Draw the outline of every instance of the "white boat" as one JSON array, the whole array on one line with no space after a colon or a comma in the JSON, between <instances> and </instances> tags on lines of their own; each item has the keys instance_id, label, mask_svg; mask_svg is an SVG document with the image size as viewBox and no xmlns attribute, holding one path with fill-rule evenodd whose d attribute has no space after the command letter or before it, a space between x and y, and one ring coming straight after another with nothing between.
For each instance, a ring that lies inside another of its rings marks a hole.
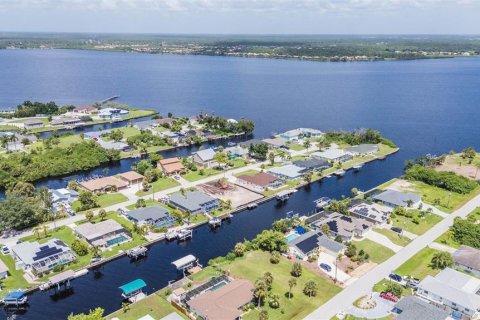
<instances>
[{"instance_id":1,"label":"white boat","mask_svg":"<svg viewBox=\"0 0 480 320\"><path fill-rule=\"evenodd\" d=\"M167 233L166 232L165 238L169 241L176 239L178 237L178 233L175 231L171 231Z\"/></svg>"},{"instance_id":2,"label":"white boat","mask_svg":"<svg viewBox=\"0 0 480 320\"><path fill-rule=\"evenodd\" d=\"M341 177L345 175L346 171L342 169L338 169L340 170L335 171L335 173L334 173L337 177Z\"/></svg>"},{"instance_id":3,"label":"white boat","mask_svg":"<svg viewBox=\"0 0 480 320\"><path fill-rule=\"evenodd\" d=\"M215 227L220 226L222 222L221 219L220 219L216 217L212 218L208 221L208 223L211 227Z\"/></svg>"},{"instance_id":4,"label":"white boat","mask_svg":"<svg viewBox=\"0 0 480 320\"><path fill-rule=\"evenodd\" d=\"M361 164L357 164L359 165L354 165L352 168L355 170L353 171L358 171L364 166Z\"/></svg>"},{"instance_id":5,"label":"white boat","mask_svg":"<svg viewBox=\"0 0 480 320\"><path fill-rule=\"evenodd\" d=\"M256 203L252 203L247 205L247 209L252 210L258 207L258 204Z\"/></svg>"}]
</instances>

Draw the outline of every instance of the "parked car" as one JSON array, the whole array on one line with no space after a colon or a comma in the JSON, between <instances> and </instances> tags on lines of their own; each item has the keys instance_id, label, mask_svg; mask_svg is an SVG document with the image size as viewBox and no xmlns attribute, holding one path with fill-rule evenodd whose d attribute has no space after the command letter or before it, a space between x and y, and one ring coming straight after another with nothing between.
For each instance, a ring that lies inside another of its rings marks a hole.
<instances>
[{"instance_id":1,"label":"parked car","mask_svg":"<svg viewBox=\"0 0 480 320\"><path fill-rule=\"evenodd\" d=\"M2 252L2 254L6 255L10 254L10 251L8 247L7 246L3 246L1 250Z\"/></svg>"},{"instance_id":2,"label":"parked car","mask_svg":"<svg viewBox=\"0 0 480 320\"><path fill-rule=\"evenodd\" d=\"M401 276L397 274L391 273L389 276L390 279L395 281L397 282L401 282L403 280Z\"/></svg>"},{"instance_id":3,"label":"parked car","mask_svg":"<svg viewBox=\"0 0 480 320\"><path fill-rule=\"evenodd\" d=\"M399 298L390 292L381 292L380 295L381 298L391 301L396 302L398 302Z\"/></svg>"},{"instance_id":4,"label":"parked car","mask_svg":"<svg viewBox=\"0 0 480 320\"><path fill-rule=\"evenodd\" d=\"M396 227L391 227L391 230L397 233L401 234L403 232L402 228Z\"/></svg>"},{"instance_id":5,"label":"parked car","mask_svg":"<svg viewBox=\"0 0 480 320\"><path fill-rule=\"evenodd\" d=\"M321 266L319 267L327 271L328 272L330 272L332 270L331 266L325 263L322 263L318 266Z\"/></svg>"}]
</instances>

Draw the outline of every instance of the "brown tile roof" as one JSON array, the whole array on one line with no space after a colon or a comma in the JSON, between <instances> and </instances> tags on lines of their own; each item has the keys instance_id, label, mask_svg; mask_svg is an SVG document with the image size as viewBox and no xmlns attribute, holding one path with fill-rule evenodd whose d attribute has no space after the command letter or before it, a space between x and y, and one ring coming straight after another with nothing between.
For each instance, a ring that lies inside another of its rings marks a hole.
<instances>
[{"instance_id":1,"label":"brown tile roof","mask_svg":"<svg viewBox=\"0 0 480 320\"><path fill-rule=\"evenodd\" d=\"M243 312L239 308L248 303L253 299L253 285L249 280L237 279L214 291L209 291L198 296L189 301L188 305L199 314L210 320L234 320L241 316Z\"/></svg>"},{"instance_id":2,"label":"brown tile roof","mask_svg":"<svg viewBox=\"0 0 480 320\"><path fill-rule=\"evenodd\" d=\"M74 112L83 111L93 111L97 110L97 108L93 106L88 106L88 105L86 106L81 106L77 107L73 110Z\"/></svg>"},{"instance_id":3,"label":"brown tile roof","mask_svg":"<svg viewBox=\"0 0 480 320\"><path fill-rule=\"evenodd\" d=\"M475 270L480 270L480 250L467 246L463 245L456 251L455 251L453 255L455 262L461 265L471 268Z\"/></svg>"},{"instance_id":4,"label":"brown tile roof","mask_svg":"<svg viewBox=\"0 0 480 320\"><path fill-rule=\"evenodd\" d=\"M144 176L134 171L130 171L120 174L120 178L121 177L126 180L130 182L139 181L137 180L141 180L145 177Z\"/></svg>"},{"instance_id":5,"label":"brown tile roof","mask_svg":"<svg viewBox=\"0 0 480 320\"><path fill-rule=\"evenodd\" d=\"M115 186L119 189L124 188L128 185L127 183L117 178L110 176L109 177L105 177L97 179L90 180L79 183L82 187L90 191L99 191L104 189L108 187Z\"/></svg>"},{"instance_id":6,"label":"brown tile roof","mask_svg":"<svg viewBox=\"0 0 480 320\"><path fill-rule=\"evenodd\" d=\"M271 182L278 180L278 178L274 176L267 173L261 172L257 174L252 176L244 175L238 176L237 178L245 181L259 186L264 187L268 186Z\"/></svg>"},{"instance_id":7,"label":"brown tile roof","mask_svg":"<svg viewBox=\"0 0 480 320\"><path fill-rule=\"evenodd\" d=\"M165 124L171 124L175 122L176 122L176 120L172 118L163 118L161 119L157 119L154 121L160 125Z\"/></svg>"},{"instance_id":8,"label":"brown tile roof","mask_svg":"<svg viewBox=\"0 0 480 320\"><path fill-rule=\"evenodd\" d=\"M158 167L165 171L167 174L172 173L173 173L185 170L185 168L181 162L180 159L175 157L176 158L170 158L159 160L158 165Z\"/></svg>"}]
</instances>

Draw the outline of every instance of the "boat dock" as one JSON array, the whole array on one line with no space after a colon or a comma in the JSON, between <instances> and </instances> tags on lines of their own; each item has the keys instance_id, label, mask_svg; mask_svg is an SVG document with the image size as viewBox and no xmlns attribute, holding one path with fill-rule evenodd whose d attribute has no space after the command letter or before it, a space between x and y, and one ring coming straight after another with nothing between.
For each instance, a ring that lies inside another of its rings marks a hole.
<instances>
[{"instance_id":1,"label":"boat dock","mask_svg":"<svg viewBox=\"0 0 480 320\"><path fill-rule=\"evenodd\" d=\"M221 226L222 222L223 221L219 218L216 217L214 218L209 219L208 223L210 227L215 228Z\"/></svg>"},{"instance_id":2,"label":"boat dock","mask_svg":"<svg viewBox=\"0 0 480 320\"><path fill-rule=\"evenodd\" d=\"M82 269L76 272L72 270L68 270L53 276L46 282L40 285L39 289L43 291L53 288L56 292L64 290L71 288L71 284L70 281L76 278L84 275L88 273L88 269Z\"/></svg>"},{"instance_id":3,"label":"boat dock","mask_svg":"<svg viewBox=\"0 0 480 320\"><path fill-rule=\"evenodd\" d=\"M280 192L276 194L276 199L279 201L284 201L288 199L294 193L298 191L295 189L287 189L289 190L280 191Z\"/></svg>"},{"instance_id":4,"label":"boat dock","mask_svg":"<svg viewBox=\"0 0 480 320\"><path fill-rule=\"evenodd\" d=\"M335 170L334 175L336 175L338 177L343 177L345 175L346 171L342 169L340 169L336 171Z\"/></svg>"},{"instance_id":5,"label":"boat dock","mask_svg":"<svg viewBox=\"0 0 480 320\"><path fill-rule=\"evenodd\" d=\"M188 274L192 274L202 270L202 265L199 264L198 259L194 256L190 254L186 256L172 262L172 263L175 267L177 270L177 272L181 271L184 276L188 273Z\"/></svg>"},{"instance_id":6,"label":"boat dock","mask_svg":"<svg viewBox=\"0 0 480 320\"><path fill-rule=\"evenodd\" d=\"M146 286L146 283L141 279L137 279L133 281L119 287L119 288L122 292L122 297L127 300L131 303L138 301L146 297L146 296L143 292L143 288L147 287Z\"/></svg>"},{"instance_id":7,"label":"boat dock","mask_svg":"<svg viewBox=\"0 0 480 320\"><path fill-rule=\"evenodd\" d=\"M112 96L106 99L105 99L97 102L101 105L102 105L106 103L114 100L119 98L119 96L117 95L113 96Z\"/></svg>"},{"instance_id":8,"label":"boat dock","mask_svg":"<svg viewBox=\"0 0 480 320\"><path fill-rule=\"evenodd\" d=\"M141 257L145 257L147 254L148 250L146 247L142 246L128 250L126 255L132 259L137 259Z\"/></svg>"},{"instance_id":9,"label":"boat dock","mask_svg":"<svg viewBox=\"0 0 480 320\"><path fill-rule=\"evenodd\" d=\"M1 300L2 303L6 306L17 306L17 307L25 304L28 302L28 298L24 291L22 290L15 290L17 291L12 291Z\"/></svg>"}]
</instances>

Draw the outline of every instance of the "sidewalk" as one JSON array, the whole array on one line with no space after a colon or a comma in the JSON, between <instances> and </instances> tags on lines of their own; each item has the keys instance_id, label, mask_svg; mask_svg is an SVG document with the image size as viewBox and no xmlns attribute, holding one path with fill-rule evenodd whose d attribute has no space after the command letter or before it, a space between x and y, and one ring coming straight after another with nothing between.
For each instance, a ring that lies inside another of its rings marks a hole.
<instances>
[{"instance_id":1,"label":"sidewalk","mask_svg":"<svg viewBox=\"0 0 480 320\"><path fill-rule=\"evenodd\" d=\"M366 238L371 240L386 247L387 247L395 252L397 252L404 248L394 243L387 237L381 234L374 231L374 230L370 230L365 237Z\"/></svg>"}]
</instances>

